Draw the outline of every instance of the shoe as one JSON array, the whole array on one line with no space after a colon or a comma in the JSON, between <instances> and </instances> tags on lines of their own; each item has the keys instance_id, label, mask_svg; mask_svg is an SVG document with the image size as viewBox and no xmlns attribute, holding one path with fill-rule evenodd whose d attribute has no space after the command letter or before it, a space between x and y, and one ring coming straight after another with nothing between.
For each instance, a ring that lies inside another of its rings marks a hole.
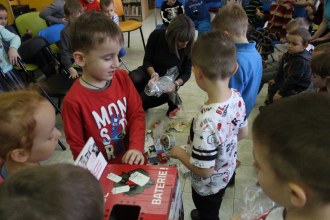
<instances>
[{"instance_id":1,"label":"shoe","mask_svg":"<svg viewBox=\"0 0 330 220\"><path fill-rule=\"evenodd\" d=\"M180 108L177 108L171 111L169 109L166 114L166 115L169 119L173 119L176 118L177 111L178 113L180 110Z\"/></svg>"},{"instance_id":2,"label":"shoe","mask_svg":"<svg viewBox=\"0 0 330 220\"><path fill-rule=\"evenodd\" d=\"M193 209L190 214L192 220L199 220L200 218L199 213L197 209Z\"/></svg>"}]
</instances>

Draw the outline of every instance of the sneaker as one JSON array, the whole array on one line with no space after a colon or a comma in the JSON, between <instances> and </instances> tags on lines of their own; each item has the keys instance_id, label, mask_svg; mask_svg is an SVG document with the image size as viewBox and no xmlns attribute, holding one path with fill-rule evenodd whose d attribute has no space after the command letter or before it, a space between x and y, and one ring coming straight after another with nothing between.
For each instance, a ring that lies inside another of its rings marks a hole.
<instances>
[{"instance_id":1,"label":"sneaker","mask_svg":"<svg viewBox=\"0 0 330 220\"><path fill-rule=\"evenodd\" d=\"M197 209L193 209L190 214L192 220L199 220L200 218L199 213Z\"/></svg>"},{"instance_id":2,"label":"sneaker","mask_svg":"<svg viewBox=\"0 0 330 220\"><path fill-rule=\"evenodd\" d=\"M169 119L173 119L176 118L177 111L178 113L180 110L180 108L177 108L171 111L168 110L166 114Z\"/></svg>"}]
</instances>

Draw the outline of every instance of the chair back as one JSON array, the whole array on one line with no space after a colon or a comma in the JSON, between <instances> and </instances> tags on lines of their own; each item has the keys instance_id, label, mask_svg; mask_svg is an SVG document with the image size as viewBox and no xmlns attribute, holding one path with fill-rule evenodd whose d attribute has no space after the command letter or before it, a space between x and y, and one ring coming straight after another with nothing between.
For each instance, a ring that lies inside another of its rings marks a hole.
<instances>
[{"instance_id":1,"label":"chair back","mask_svg":"<svg viewBox=\"0 0 330 220\"><path fill-rule=\"evenodd\" d=\"M66 26L63 24L55 24L53 25L52 25L39 31L38 35L41 37L45 38L49 44L53 44L58 42L59 40L60 42L60 36L62 29Z\"/></svg>"},{"instance_id":2,"label":"chair back","mask_svg":"<svg viewBox=\"0 0 330 220\"><path fill-rule=\"evenodd\" d=\"M114 3L114 10L116 14L120 17L124 16L124 9L123 5L122 0L115 0L113 1Z\"/></svg>"},{"instance_id":3,"label":"chair back","mask_svg":"<svg viewBox=\"0 0 330 220\"><path fill-rule=\"evenodd\" d=\"M38 36L39 31L45 28L47 28L47 24L45 20L39 17L39 12L28 12L30 13L26 13L19 16L15 19L15 24L20 35L21 36L23 36L26 32L27 29L31 30L33 36Z\"/></svg>"},{"instance_id":4,"label":"chair back","mask_svg":"<svg viewBox=\"0 0 330 220\"><path fill-rule=\"evenodd\" d=\"M48 46L48 42L42 37L34 37L26 41L22 42L21 46L18 48L18 52L24 62L33 62L35 57L37 54L37 53Z\"/></svg>"}]
</instances>

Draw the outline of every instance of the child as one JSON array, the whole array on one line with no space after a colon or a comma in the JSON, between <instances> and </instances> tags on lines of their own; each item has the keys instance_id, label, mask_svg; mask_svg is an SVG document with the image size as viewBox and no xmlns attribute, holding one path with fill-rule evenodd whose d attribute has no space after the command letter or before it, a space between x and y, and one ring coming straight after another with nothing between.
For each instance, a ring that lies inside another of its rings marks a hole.
<instances>
[{"instance_id":1,"label":"child","mask_svg":"<svg viewBox=\"0 0 330 220\"><path fill-rule=\"evenodd\" d=\"M257 13L256 11L257 16L264 20L269 22L268 23L267 28L272 32L279 32L280 35L278 41L279 39L282 44L286 41L286 27L288 23L292 18L294 9L293 2L292 0L276 0L271 6L269 10L269 14L265 13L263 13L259 10L257 8Z\"/></svg>"},{"instance_id":2,"label":"child","mask_svg":"<svg viewBox=\"0 0 330 220\"><path fill-rule=\"evenodd\" d=\"M82 15L73 23L70 34L72 45L74 61L83 69L82 77L76 80L64 99L63 104L63 112L62 114L66 139L72 151L74 159L78 156L88 138L92 136L100 150L107 159L109 163L115 163L144 164L144 158L142 152L144 147L145 133L145 117L140 97L128 75L124 70L118 70L118 54L123 42L122 34L118 26L103 13L90 12Z\"/></svg>"},{"instance_id":3,"label":"child","mask_svg":"<svg viewBox=\"0 0 330 220\"><path fill-rule=\"evenodd\" d=\"M211 31L203 34L196 42L193 47L192 54L193 70L198 86L208 94L208 99L194 119L192 126L193 133L190 138L192 141L192 154L190 155L179 147L175 147L169 152L168 156L179 159L187 168L191 170L192 196L195 205L197 209L191 212L192 219L203 219L212 220L219 219L219 210L225 190L235 170L237 153L237 141L247 135L247 122L244 102L238 91L234 89L230 89L228 85L230 78L237 70L235 43L229 38L227 34L221 31Z\"/></svg>"},{"instance_id":4,"label":"child","mask_svg":"<svg viewBox=\"0 0 330 220\"><path fill-rule=\"evenodd\" d=\"M313 55L311 60L312 78L314 86L315 87L317 88L317 91L330 93L330 65L329 60L330 56L329 51L328 53L324 53Z\"/></svg>"},{"instance_id":5,"label":"child","mask_svg":"<svg viewBox=\"0 0 330 220\"><path fill-rule=\"evenodd\" d=\"M68 19L68 24L63 28L61 32L61 36L59 44L60 53L60 58L64 66L64 68L68 70L70 74L70 78L76 79L75 78L79 77L79 75L77 71L73 66L73 58L72 54L73 52L71 46L69 34L69 29L72 24L80 15L84 13L84 10L81 4L75 0L68 0L64 5L64 11L67 21Z\"/></svg>"},{"instance_id":6,"label":"child","mask_svg":"<svg viewBox=\"0 0 330 220\"><path fill-rule=\"evenodd\" d=\"M161 6L161 17L163 21L163 27L166 28L169 24L173 18L180 14L184 14L184 6L177 0L166 0L168 1L164 1Z\"/></svg>"},{"instance_id":7,"label":"child","mask_svg":"<svg viewBox=\"0 0 330 220\"><path fill-rule=\"evenodd\" d=\"M30 168L19 171L9 177L5 180L0 189L0 219L9 219L14 220L29 219L37 220L52 219L71 220L75 219L84 220L102 220L104 211L104 199L102 189L97 180L88 170L80 167L68 164L58 164L54 165Z\"/></svg>"},{"instance_id":8,"label":"child","mask_svg":"<svg viewBox=\"0 0 330 220\"><path fill-rule=\"evenodd\" d=\"M237 73L234 76L233 74L228 87L237 89L243 97L246 107L246 113L247 117L248 117L254 106L258 92L262 74L262 60L260 55L255 47L255 42L248 42L246 35L247 30L248 26L248 19L246 14L243 8L238 4L233 3L229 5L223 6L219 11L213 21L213 28L221 30L227 32L236 44L238 67Z\"/></svg>"},{"instance_id":9,"label":"child","mask_svg":"<svg viewBox=\"0 0 330 220\"><path fill-rule=\"evenodd\" d=\"M314 93L304 93L284 100L267 108L258 115L254 121L252 129L253 133L253 151L255 162L254 164L256 171L259 184L266 194L280 206L272 211L262 219L269 220L289 220L293 219L308 220L325 220L330 219L330 185L329 172L330 162L329 158L330 152L330 127L328 126L330 122L330 99L329 95Z\"/></svg>"},{"instance_id":10,"label":"child","mask_svg":"<svg viewBox=\"0 0 330 220\"><path fill-rule=\"evenodd\" d=\"M311 55L306 49L311 38L310 33L305 28L300 28L288 33L288 51L284 54L277 74L275 78L269 81L268 96L269 103L272 103L278 101L284 97L292 96L305 90L308 88L311 82L311 76L310 63Z\"/></svg>"},{"instance_id":11,"label":"child","mask_svg":"<svg viewBox=\"0 0 330 220\"><path fill-rule=\"evenodd\" d=\"M61 134L55 127L56 120L55 115L55 111L52 105L43 97L35 91L20 90L22 91L2 93L0 95L0 157L1 161L0 168L0 182L9 175L23 168L31 166L38 166L40 162L49 158L53 152L57 144Z\"/></svg>"},{"instance_id":12,"label":"child","mask_svg":"<svg viewBox=\"0 0 330 220\"><path fill-rule=\"evenodd\" d=\"M250 0L249 2L244 8L248 17L249 26L247 35L248 34L249 35L255 31L258 27L262 27L263 23L261 19L256 15L257 9L261 12L263 12L263 4L261 0Z\"/></svg>"},{"instance_id":13,"label":"child","mask_svg":"<svg viewBox=\"0 0 330 220\"><path fill-rule=\"evenodd\" d=\"M186 15L191 18L194 23L195 27L198 31L198 36L200 36L205 32L209 31L211 28L210 18L210 14L208 10L208 8L204 0L188 0L185 4L184 8L185 10Z\"/></svg>"},{"instance_id":14,"label":"child","mask_svg":"<svg viewBox=\"0 0 330 220\"><path fill-rule=\"evenodd\" d=\"M40 12L39 16L51 24L66 24L67 22L67 21L64 16L64 12L63 8L65 3L65 0L54 0L54 1Z\"/></svg>"},{"instance_id":15,"label":"child","mask_svg":"<svg viewBox=\"0 0 330 220\"><path fill-rule=\"evenodd\" d=\"M114 12L114 4L113 0L100 0L100 2L101 12L108 16L110 18L118 25L119 25L119 19L118 15ZM124 47L122 47L118 55L119 59L120 58L126 55L126 51Z\"/></svg>"},{"instance_id":16,"label":"child","mask_svg":"<svg viewBox=\"0 0 330 220\"><path fill-rule=\"evenodd\" d=\"M84 9L85 12L96 11L100 12L98 11L100 11L100 6L98 1L96 0L79 0L79 1L82 5Z\"/></svg>"}]
</instances>

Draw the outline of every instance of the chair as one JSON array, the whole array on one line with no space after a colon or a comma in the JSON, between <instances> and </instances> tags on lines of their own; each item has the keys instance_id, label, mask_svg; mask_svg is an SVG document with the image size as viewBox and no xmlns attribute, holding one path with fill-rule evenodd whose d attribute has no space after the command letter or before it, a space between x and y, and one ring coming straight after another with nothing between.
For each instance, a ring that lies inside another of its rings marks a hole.
<instances>
[{"instance_id":1,"label":"chair","mask_svg":"<svg viewBox=\"0 0 330 220\"><path fill-rule=\"evenodd\" d=\"M130 46L130 32L135 30L139 29L140 31L141 36L144 49L145 49L145 43L142 30L142 22L140 22L136 20L130 20L132 19L125 20L124 9L123 4L121 0L114 0L114 9L116 14L120 17L121 17L121 22L120 20L119 26L121 30L123 33L127 32L128 34L128 49Z\"/></svg>"}]
</instances>

